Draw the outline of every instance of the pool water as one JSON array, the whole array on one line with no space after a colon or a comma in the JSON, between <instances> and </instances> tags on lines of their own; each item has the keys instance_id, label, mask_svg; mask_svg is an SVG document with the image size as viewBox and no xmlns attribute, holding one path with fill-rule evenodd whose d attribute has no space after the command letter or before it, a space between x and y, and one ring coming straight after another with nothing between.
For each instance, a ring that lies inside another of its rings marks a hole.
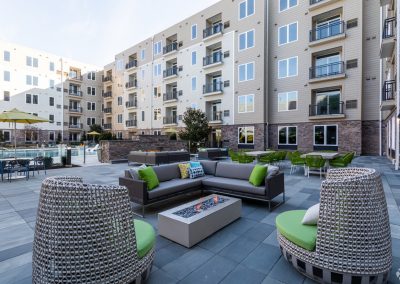
<instances>
[{"instance_id":1,"label":"pool water","mask_svg":"<svg viewBox=\"0 0 400 284\"><path fill-rule=\"evenodd\" d=\"M55 148L47 148L25 149L16 149L16 156L19 158L32 158L40 156L49 157L56 157L65 156L66 151L65 147L59 147ZM15 153L13 149L7 148L9 149L0 148L0 158L7 158L14 157ZM84 147L76 147L71 149L71 156L83 156L84 152ZM96 155L96 152L90 152L86 151L86 155ZM60 154L61 151L61 156Z\"/></svg>"}]
</instances>

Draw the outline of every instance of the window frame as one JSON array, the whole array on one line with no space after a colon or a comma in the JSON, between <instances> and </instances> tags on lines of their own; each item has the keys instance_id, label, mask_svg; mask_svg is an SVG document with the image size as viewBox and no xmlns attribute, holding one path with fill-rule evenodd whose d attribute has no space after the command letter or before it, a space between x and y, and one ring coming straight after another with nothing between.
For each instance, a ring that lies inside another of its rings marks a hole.
<instances>
[{"instance_id":1,"label":"window frame","mask_svg":"<svg viewBox=\"0 0 400 284\"><path fill-rule=\"evenodd\" d=\"M282 79L286 78L297 77L298 75L298 56L294 56L292 57L286 58L279 60L278 61L278 79ZM292 58L296 58L296 74L294 75L289 75L289 63L290 59L294 59ZM286 69L286 76L282 77L280 75L280 62L283 62L281 61L285 61L287 62Z\"/></svg>"},{"instance_id":2,"label":"window frame","mask_svg":"<svg viewBox=\"0 0 400 284\"><path fill-rule=\"evenodd\" d=\"M238 98L238 113L254 113L255 111L255 95L253 94L248 94L244 95L239 95ZM239 111L240 102L240 98L241 98L244 97L245 99L245 105L244 107L245 111ZM252 111L248 111L248 97L253 97L253 102Z\"/></svg>"},{"instance_id":3,"label":"window frame","mask_svg":"<svg viewBox=\"0 0 400 284\"><path fill-rule=\"evenodd\" d=\"M197 24L192 24L191 27L191 40L193 40L197 39L198 30L197 28ZM195 28L195 35L193 38L193 28Z\"/></svg>"},{"instance_id":4,"label":"window frame","mask_svg":"<svg viewBox=\"0 0 400 284\"><path fill-rule=\"evenodd\" d=\"M339 129L338 124L329 124L323 125L317 124L319 125L313 125L313 146L320 147L320 146L325 147L337 147L339 144ZM326 144L327 140L326 131L328 126L335 126L336 128L336 144ZM324 144L316 144L315 141L315 128L318 127L322 127L320 126L324 127Z\"/></svg>"},{"instance_id":5,"label":"window frame","mask_svg":"<svg viewBox=\"0 0 400 284\"><path fill-rule=\"evenodd\" d=\"M238 8L238 19L239 21L247 18L255 14L256 9L256 5L255 4L256 0L253 0L253 12L252 14L248 14L248 1L250 0L245 0L240 2L239 1ZM245 16L243 17L241 17L241 6L244 2L245 4Z\"/></svg>"},{"instance_id":6,"label":"window frame","mask_svg":"<svg viewBox=\"0 0 400 284\"><path fill-rule=\"evenodd\" d=\"M238 81L239 83L249 81L255 80L255 62L254 61L250 62L241 64L238 65ZM252 64L253 66L253 78L251 79L248 78L248 65L249 65ZM241 66L245 66L245 79L243 80L240 79L240 68Z\"/></svg>"},{"instance_id":7,"label":"window frame","mask_svg":"<svg viewBox=\"0 0 400 284\"><path fill-rule=\"evenodd\" d=\"M192 66L197 65L197 51L192 51L191 54L191 64Z\"/></svg>"},{"instance_id":8,"label":"window frame","mask_svg":"<svg viewBox=\"0 0 400 284\"><path fill-rule=\"evenodd\" d=\"M298 127L296 126L285 125L283 126L279 126L278 129L278 136L277 134L278 143L277 145L293 146L297 146L298 144ZM289 128L295 128L296 130L296 143L294 144L289 143ZM279 133L281 129L286 128L286 143L280 143L279 138Z\"/></svg>"},{"instance_id":9,"label":"window frame","mask_svg":"<svg viewBox=\"0 0 400 284\"><path fill-rule=\"evenodd\" d=\"M254 145L255 135L255 127L253 126L241 126L239 127L238 128L237 137L237 141L238 145ZM253 141L252 143L248 143L247 140L247 131L248 129L252 129L253 131ZM240 139L240 129L241 129L244 128L245 130L245 142L243 143L241 143L239 139Z\"/></svg>"},{"instance_id":10,"label":"window frame","mask_svg":"<svg viewBox=\"0 0 400 284\"><path fill-rule=\"evenodd\" d=\"M192 76L191 79L191 89L192 91L196 91L197 89L197 76ZM194 81L194 85L193 87L193 83Z\"/></svg>"},{"instance_id":11,"label":"window frame","mask_svg":"<svg viewBox=\"0 0 400 284\"><path fill-rule=\"evenodd\" d=\"M11 142L12 138L11 135L11 131L9 130L2 130L3 136L5 142ZM8 134L8 140L6 140L5 135L6 131Z\"/></svg>"},{"instance_id":12,"label":"window frame","mask_svg":"<svg viewBox=\"0 0 400 284\"><path fill-rule=\"evenodd\" d=\"M298 21L290 23L289 24L283 25L278 28L278 46L281 46L296 42L298 41ZM290 41L290 26L294 24L296 24L296 39L292 41ZM286 42L284 43L280 43L280 32L282 28L286 28L287 30L286 38Z\"/></svg>"},{"instance_id":13,"label":"window frame","mask_svg":"<svg viewBox=\"0 0 400 284\"><path fill-rule=\"evenodd\" d=\"M244 51L248 49L254 48L256 46L255 33L255 29L250 29L250 30L243 32L239 34L238 35L238 50L239 52ZM250 47L248 47L248 33L251 33L249 32L253 32L253 45ZM246 47L242 49L240 47L240 39L241 35L245 35L245 37Z\"/></svg>"},{"instance_id":14,"label":"window frame","mask_svg":"<svg viewBox=\"0 0 400 284\"><path fill-rule=\"evenodd\" d=\"M289 6L290 0L285 0L287 4L287 8L282 10L281 9L281 4L280 0L279 0L278 9L278 13L279 13L289 10L298 6L299 5L298 1L299 3L299 0L296 0L296 5L292 6Z\"/></svg>"},{"instance_id":15,"label":"window frame","mask_svg":"<svg viewBox=\"0 0 400 284\"><path fill-rule=\"evenodd\" d=\"M298 96L298 91L288 91L286 92L282 92L278 93L278 112L296 111L298 110L298 101L299 103ZM296 108L294 109L289 109L289 102L288 97L290 93L296 93ZM280 95L286 95L286 108L287 109L283 110L280 109L279 98Z\"/></svg>"},{"instance_id":16,"label":"window frame","mask_svg":"<svg viewBox=\"0 0 400 284\"><path fill-rule=\"evenodd\" d=\"M153 52L154 56L158 55L162 53L162 42L161 40L156 42L153 45ZM157 45L157 49L156 51L156 47Z\"/></svg>"}]
</instances>

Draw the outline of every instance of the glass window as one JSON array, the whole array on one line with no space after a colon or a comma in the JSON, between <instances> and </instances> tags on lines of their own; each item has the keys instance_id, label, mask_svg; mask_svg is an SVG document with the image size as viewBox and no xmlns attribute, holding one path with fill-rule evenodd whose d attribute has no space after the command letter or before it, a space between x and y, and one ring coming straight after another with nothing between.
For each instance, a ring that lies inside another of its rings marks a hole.
<instances>
[{"instance_id":1,"label":"glass window","mask_svg":"<svg viewBox=\"0 0 400 284\"><path fill-rule=\"evenodd\" d=\"M279 3L280 4L279 7L279 11L281 12L291 8L297 6L297 0L280 0Z\"/></svg>"},{"instance_id":2,"label":"glass window","mask_svg":"<svg viewBox=\"0 0 400 284\"><path fill-rule=\"evenodd\" d=\"M119 106L123 104L123 100L122 96L119 96L117 99L117 103Z\"/></svg>"},{"instance_id":3,"label":"glass window","mask_svg":"<svg viewBox=\"0 0 400 284\"><path fill-rule=\"evenodd\" d=\"M248 0L241 2L239 5L239 19L242 19L246 17L250 16L254 14L254 0Z\"/></svg>"},{"instance_id":4,"label":"glass window","mask_svg":"<svg viewBox=\"0 0 400 284\"><path fill-rule=\"evenodd\" d=\"M4 81L10 81L10 71L4 71L3 76Z\"/></svg>"},{"instance_id":5,"label":"glass window","mask_svg":"<svg viewBox=\"0 0 400 284\"><path fill-rule=\"evenodd\" d=\"M36 67L37 69L38 65L38 58L33 58L33 67Z\"/></svg>"},{"instance_id":6,"label":"glass window","mask_svg":"<svg viewBox=\"0 0 400 284\"><path fill-rule=\"evenodd\" d=\"M197 77L192 77L191 83L192 87L192 91L195 91L197 88Z\"/></svg>"},{"instance_id":7,"label":"glass window","mask_svg":"<svg viewBox=\"0 0 400 284\"><path fill-rule=\"evenodd\" d=\"M10 52L8 51L4 51L4 53L3 57L4 61L10 62L8 61L10 61Z\"/></svg>"},{"instance_id":8,"label":"glass window","mask_svg":"<svg viewBox=\"0 0 400 284\"><path fill-rule=\"evenodd\" d=\"M281 45L289 43L295 41L297 41L297 23L298 22L283 26L279 28L279 45Z\"/></svg>"},{"instance_id":9,"label":"glass window","mask_svg":"<svg viewBox=\"0 0 400 284\"><path fill-rule=\"evenodd\" d=\"M337 146L337 126L335 125L321 125L319 126L314 126L314 145Z\"/></svg>"},{"instance_id":10,"label":"glass window","mask_svg":"<svg viewBox=\"0 0 400 284\"><path fill-rule=\"evenodd\" d=\"M26 58L26 65L28 66L32 66L32 57L28 56Z\"/></svg>"},{"instance_id":11,"label":"glass window","mask_svg":"<svg viewBox=\"0 0 400 284\"><path fill-rule=\"evenodd\" d=\"M238 130L238 143L241 144L254 144L254 127L252 126L248 127L239 127Z\"/></svg>"},{"instance_id":12,"label":"glass window","mask_svg":"<svg viewBox=\"0 0 400 284\"><path fill-rule=\"evenodd\" d=\"M162 49L161 45L161 41L154 43L154 55L157 55L161 53Z\"/></svg>"},{"instance_id":13,"label":"glass window","mask_svg":"<svg viewBox=\"0 0 400 284\"><path fill-rule=\"evenodd\" d=\"M239 6L239 17L240 19L245 18L247 13L246 8L246 1L244 1L240 3Z\"/></svg>"},{"instance_id":14,"label":"glass window","mask_svg":"<svg viewBox=\"0 0 400 284\"><path fill-rule=\"evenodd\" d=\"M51 79L50 81L49 79L49 87L52 89L54 89L55 85L55 81Z\"/></svg>"},{"instance_id":15,"label":"glass window","mask_svg":"<svg viewBox=\"0 0 400 284\"><path fill-rule=\"evenodd\" d=\"M142 49L140 55L141 53L141 60L144 60L145 58L145 49Z\"/></svg>"},{"instance_id":16,"label":"glass window","mask_svg":"<svg viewBox=\"0 0 400 284\"><path fill-rule=\"evenodd\" d=\"M192 55L192 65L195 65L197 60L196 51L193 51L191 55Z\"/></svg>"},{"instance_id":17,"label":"glass window","mask_svg":"<svg viewBox=\"0 0 400 284\"><path fill-rule=\"evenodd\" d=\"M295 76L297 76L297 57L292 57L294 58L290 58L289 61L288 77Z\"/></svg>"},{"instance_id":18,"label":"glass window","mask_svg":"<svg viewBox=\"0 0 400 284\"><path fill-rule=\"evenodd\" d=\"M297 62L297 57L293 57L291 58L280 60L278 62L278 77L279 79L288 77L297 76L297 69L298 71Z\"/></svg>"},{"instance_id":19,"label":"glass window","mask_svg":"<svg viewBox=\"0 0 400 284\"><path fill-rule=\"evenodd\" d=\"M290 92L278 93L278 111L284 111L297 110L297 93L298 95L297 91L294 91Z\"/></svg>"},{"instance_id":20,"label":"glass window","mask_svg":"<svg viewBox=\"0 0 400 284\"><path fill-rule=\"evenodd\" d=\"M252 30L243 33L239 35L239 50L242 50L254 47L254 30Z\"/></svg>"},{"instance_id":21,"label":"glass window","mask_svg":"<svg viewBox=\"0 0 400 284\"><path fill-rule=\"evenodd\" d=\"M117 123L122 123L123 121L123 115L122 114L118 114L117 117Z\"/></svg>"},{"instance_id":22,"label":"glass window","mask_svg":"<svg viewBox=\"0 0 400 284\"><path fill-rule=\"evenodd\" d=\"M32 98L32 103L34 104L38 104L38 95L33 95Z\"/></svg>"},{"instance_id":23,"label":"glass window","mask_svg":"<svg viewBox=\"0 0 400 284\"><path fill-rule=\"evenodd\" d=\"M31 78L33 78L32 82L33 80L33 85L36 86L38 86L38 77L34 76Z\"/></svg>"},{"instance_id":24,"label":"glass window","mask_svg":"<svg viewBox=\"0 0 400 284\"><path fill-rule=\"evenodd\" d=\"M254 95L252 94L250 95L244 95L238 96L238 113L242 113L253 112L254 110Z\"/></svg>"},{"instance_id":25,"label":"glass window","mask_svg":"<svg viewBox=\"0 0 400 284\"><path fill-rule=\"evenodd\" d=\"M281 145L297 145L297 127L293 126L286 126L282 127L279 127L278 130L278 144Z\"/></svg>"},{"instance_id":26,"label":"glass window","mask_svg":"<svg viewBox=\"0 0 400 284\"><path fill-rule=\"evenodd\" d=\"M161 64L155 64L154 67L154 76L160 76L161 74Z\"/></svg>"},{"instance_id":27,"label":"glass window","mask_svg":"<svg viewBox=\"0 0 400 284\"><path fill-rule=\"evenodd\" d=\"M197 38L197 24L195 24L191 26L191 39L193 40Z\"/></svg>"},{"instance_id":28,"label":"glass window","mask_svg":"<svg viewBox=\"0 0 400 284\"><path fill-rule=\"evenodd\" d=\"M26 94L26 102L27 104L31 104L32 102L32 98L31 94Z\"/></svg>"},{"instance_id":29,"label":"glass window","mask_svg":"<svg viewBox=\"0 0 400 284\"><path fill-rule=\"evenodd\" d=\"M54 115L53 114L49 114L49 123L54 123Z\"/></svg>"},{"instance_id":30,"label":"glass window","mask_svg":"<svg viewBox=\"0 0 400 284\"><path fill-rule=\"evenodd\" d=\"M54 97L49 97L49 104L50 106L54 106Z\"/></svg>"},{"instance_id":31,"label":"glass window","mask_svg":"<svg viewBox=\"0 0 400 284\"><path fill-rule=\"evenodd\" d=\"M254 64L253 62L251 63L243 64L239 65L238 69L239 75L239 82L243 81L252 80L254 79Z\"/></svg>"},{"instance_id":32,"label":"glass window","mask_svg":"<svg viewBox=\"0 0 400 284\"><path fill-rule=\"evenodd\" d=\"M54 62L50 62L49 65L49 69L50 71L54 71L55 70L55 66Z\"/></svg>"},{"instance_id":33,"label":"glass window","mask_svg":"<svg viewBox=\"0 0 400 284\"><path fill-rule=\"evenodd\" d=\"M289 35L288 42L298 41L297 40L297 22L295 23L293 23L289 25Z\"/></svg>"},{"instance_id":34,"label":"glass window","mask_svg":"<svg viewBox=\"0 0 400 284\"><path fill-rule=\"evenodd\" d=\"M10 92L8 91L4 91L3 94L3 100L6 101L10 101Z\"/></svg>"}]
</instances>

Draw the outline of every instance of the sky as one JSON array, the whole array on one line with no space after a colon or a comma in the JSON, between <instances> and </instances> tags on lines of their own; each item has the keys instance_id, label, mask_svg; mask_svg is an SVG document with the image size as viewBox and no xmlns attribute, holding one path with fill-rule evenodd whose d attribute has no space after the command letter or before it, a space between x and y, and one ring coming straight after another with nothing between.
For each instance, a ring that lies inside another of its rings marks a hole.
<instances>
[{"instance_id":1,"label":"sky","mask_svg":"<svg viewBox=\"0 0 400 284\"><path fill-rule=\"evenodd\" d=\"M116 54L186 18L219 1L216 0L84 0L0 0L1 5L0 16L0 39L27 46L101 67L113 61Z\"/></svg>"}]
</instances>

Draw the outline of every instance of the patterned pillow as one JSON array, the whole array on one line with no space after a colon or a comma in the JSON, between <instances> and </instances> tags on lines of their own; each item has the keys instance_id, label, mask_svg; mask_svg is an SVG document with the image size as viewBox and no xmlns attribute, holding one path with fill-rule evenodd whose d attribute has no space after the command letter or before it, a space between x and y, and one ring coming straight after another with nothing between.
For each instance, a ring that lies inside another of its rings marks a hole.
<instances>
[{"instance_id":1,"label":"patterned pillow","mask_svg":"<svg viewBox=\"0 0 400 284\"><path fill-rule=\"evenodd\" d=\"M203 168L201 166L199 167L190 167L188 171L189 173L190 179L193 179L204 176L205 175L204 172Z\"/></svg>"},{"instance_id":2,"label":"patterned pillow","mask_svg":"<svg viewBox=\"0 0 400 284\"><path fill-rule=\"evenodd\" d=\"M188 169L190 168L190 164L188 163L184 163L182 164L178 164L178 166L180 171L181 177L181 179L184 179L189 178L189 174Z\"/></svg>"},{"instance_id":3,"label":"patterned pillow","mask_svg":"<svg viewBox=\"0 0 400 284\"><path fill-rule=\"evenodd\" d=\"M191 161L190 163L190 167L201 167L201 163L199 162L195 162Z\"/></svg>"}]
</instances>

